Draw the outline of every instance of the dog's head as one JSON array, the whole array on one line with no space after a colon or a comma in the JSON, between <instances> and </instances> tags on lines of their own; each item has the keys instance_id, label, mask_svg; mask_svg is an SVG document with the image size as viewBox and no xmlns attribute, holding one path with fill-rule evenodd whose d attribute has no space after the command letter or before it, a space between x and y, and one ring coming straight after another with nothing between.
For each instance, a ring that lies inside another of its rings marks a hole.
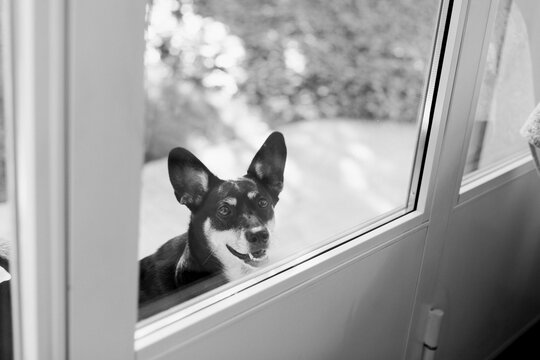
<instances>
[{"instance_id":1,"label":"dog's head","mask_svg":"<svg viewBox=\"0 0 540 360\"><path fill-rule=\"evenodd\" d=\"M270 135L256 154L248 168L247 174L235 180L221 180L216 176L194 155L184 148L174 148L169 155L169 175L177 200L188 207L192 213L188 239L190 262L195 263L200 270L209 272L224 271L229 278L235 278L264 263L267 258L267 251L270 245L274 219L274 208L278 201L283 185L283 176L286 158L286 147L282 133L275 132ZM186 263L189 259L181 259Z\"/></svg>"}]
</instances>

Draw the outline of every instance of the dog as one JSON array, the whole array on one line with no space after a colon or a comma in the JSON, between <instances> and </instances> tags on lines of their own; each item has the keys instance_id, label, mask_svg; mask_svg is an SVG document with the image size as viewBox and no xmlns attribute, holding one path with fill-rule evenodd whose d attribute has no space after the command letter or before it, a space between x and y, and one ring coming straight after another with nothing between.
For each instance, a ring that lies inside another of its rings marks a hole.
<instances>
[{"instance_id":1,"label":"dog","mask_svg":"<svg viewBox=\"0 0 540 360\"><path fill-rule=\"evenodd\" d=\"M253 159L247 170L247 174L235 180L221 180L216 176L194 155L186 149L178 147L170 151L168 159L169 178L177 200L192 212L187 232L168 241L155 252L139 261L139 304L145 303L212 275L224 275L227 281L236 280L268 262L268 250L271 243L274 224L274 211L284 184L284 171L287 153L284 137L280 132L273 132L268 137Z\"/></svg>"}]
</instances>

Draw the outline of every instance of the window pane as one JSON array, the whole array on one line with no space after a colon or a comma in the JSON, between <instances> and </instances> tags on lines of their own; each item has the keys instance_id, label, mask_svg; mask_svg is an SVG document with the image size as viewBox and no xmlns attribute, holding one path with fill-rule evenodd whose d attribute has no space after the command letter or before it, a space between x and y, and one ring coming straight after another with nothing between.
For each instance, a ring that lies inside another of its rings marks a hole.
<instances>
[{"instance_id":1,"label":"window pane","mask_svg":"<svg viewBox=\"0 0 540 360\"><path fill-rule=\"evenodd\" d=\"M531 58L527 30L518 6L512 0L502 0L499 5L496 19L491 35L487 57L475 118L464 174L468 175L477 171L491 168L517 155L528 151L527 143L520 135L519 131L525 120L534 107L534 95Z\"/></svg>"},{"instance_id":2,"label":"window pane","mask_svg":"<svg viewBox=\"0 0 540 360\"><path fill-rule=\"evenodd\" d=\"M321 1L215 0L154 0L148 10L147 46L145 59L147 95L146 161L142 173L142 197L140 227L140 258L155 254L143 260L141 268L142 317L154 313L159 306L147 305L168 291L175 292L160 309L188 299L229 280L233 280L336 239L343 239L374 219L391 219L410 210L409 195L418 131L439 6L436 1L360 0ZM178 146L190 151L174 150L168 164L167 155ZM188 234L171 242L166 241L187 232L189 226ZM223 184L219 179L235 179ZM248 180L237 180L247 174Z\"/></svg>"}]
</instances>

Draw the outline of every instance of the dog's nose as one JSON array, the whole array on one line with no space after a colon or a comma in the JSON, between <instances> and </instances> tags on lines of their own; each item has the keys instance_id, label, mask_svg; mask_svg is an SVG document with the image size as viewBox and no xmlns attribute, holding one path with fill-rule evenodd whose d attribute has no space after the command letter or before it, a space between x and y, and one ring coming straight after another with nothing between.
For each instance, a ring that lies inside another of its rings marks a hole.
<instances>
[{"instance_id":1,"label":"dog's nose","mask_svg":"<svg viewBox=\"0 0 540 360\"><path fill-rule=\"evenodd\" d=\"M246 238L248 242L253 243L263 244L267 242L269 238L269 234L267 230L263 228L263 230L252 231L250 230L246 231Z\"/></svg>"}]
</instances>

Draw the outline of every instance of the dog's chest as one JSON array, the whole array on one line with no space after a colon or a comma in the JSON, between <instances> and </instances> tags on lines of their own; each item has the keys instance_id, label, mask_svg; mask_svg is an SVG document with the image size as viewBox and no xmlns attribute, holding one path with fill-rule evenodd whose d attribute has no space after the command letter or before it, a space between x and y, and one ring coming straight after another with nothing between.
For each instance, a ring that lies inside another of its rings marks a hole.
<instances>
[{"instance_id":1,"label":"dog's chest","mask_svg":"<svg viewBox=\"0 0 540 360\"><path fill-rule=\"evenodd\" d=\"M223 272L226 277L229 281L233 281L241 278L244 276L253 272L254 268L246 264L242 264L237 262L233 263L232 262L229 264L223 264L224 268Z\"/></svg>"}]
</instances>

